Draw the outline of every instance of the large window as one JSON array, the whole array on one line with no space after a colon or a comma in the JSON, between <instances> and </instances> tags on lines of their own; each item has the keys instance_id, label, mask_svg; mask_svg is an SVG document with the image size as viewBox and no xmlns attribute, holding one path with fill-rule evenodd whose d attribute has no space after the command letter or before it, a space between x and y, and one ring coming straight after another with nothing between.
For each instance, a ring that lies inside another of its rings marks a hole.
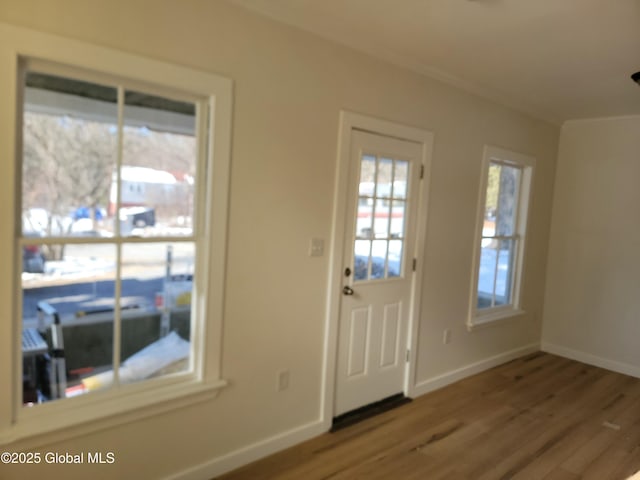
<instances>
[{"instance_id":1,"label":"large window","mask_svg":"<svg viewBox=\"0 0 640 480\"><path fill-rule=\"evenodd\" d=\"M7 77L15 73L15 142L10 138L16 163L13 179L2 184L15 189L13 291L14 332L3 345L15 354L6 378L15 378L13 391L0 399L0 409L10 407L11 428L18 437L125 411L137 407L171 408L168 399L213 393L224 383L219 377L219 353L227 212L231 84L221 77L50 37L49 42L30 47L30 56L20 56L20 39L32 37L28 31L16 30L7 35L13 42L13 65L7 65ZM78 58L68 59L63 53L71 42Z\"/></svg>"},{"instance_id":2,"label":"large window","mask_svg":"<svg viewBox=\"0 0 640 480\"><path fill-rule=\"evenodd\" d=\"M473 285L472 303L469 322L472 326L511 316L520 311L519 301L522 272L522 263L526 230L528 202L534 159L520 154L492 147L486 147L484 155L480 205L478 221L478 242L476 248L476 273Z\"/></svg>"},{"instance_id":3,"label":"large window","mask_svg":"<svg viewBox=\"0 0 640 480\"><path fill-rule=\"evenodd\" d=\"M199 138L207 133L198 129L200 115L207 115L206 103L186 95L150 93L143 87L128 88L126 80L96 82L86 80L80 71L27 60L23 73L22 136L19 252L21 256L22 329L26 344L23 348L23 379L22 404L30 406L121 385L193 370L192 293L197 278L195 268L205 246L196 242L199 227L197 197L204 171Z\"/></svg>"}]
</instances>

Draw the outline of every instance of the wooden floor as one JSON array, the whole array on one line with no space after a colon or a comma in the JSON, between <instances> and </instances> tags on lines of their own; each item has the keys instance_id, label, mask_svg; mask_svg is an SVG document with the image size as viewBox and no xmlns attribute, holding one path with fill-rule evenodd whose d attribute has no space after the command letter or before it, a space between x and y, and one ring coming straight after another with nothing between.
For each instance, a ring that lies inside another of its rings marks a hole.
<instances>
[{"instance_id":1,"label":"wooden floor","mask_svg":"<svg viewBox=\"0 0 640 480\"><path fill-rule=\"evenodd\" d=\"M640 380L552 355L537 353L511 362L421 397L406 405L337 432L326 434L225 475L220 479L290 479L294 480L335 479L409 479L486 480L490 479L601 480L623 480L640 470Z\"/></svg>"}]
</instances>

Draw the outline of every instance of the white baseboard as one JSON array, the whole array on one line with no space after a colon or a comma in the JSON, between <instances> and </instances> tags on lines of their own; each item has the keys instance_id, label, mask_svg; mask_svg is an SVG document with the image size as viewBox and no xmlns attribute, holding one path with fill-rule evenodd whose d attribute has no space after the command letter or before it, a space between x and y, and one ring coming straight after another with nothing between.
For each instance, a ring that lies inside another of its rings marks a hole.
<instances>
[{"instance_id":1,"label":"white baseboard","mask_svg":"<svg viewBox=\"0 0 640 480\"><path fill-rule=\"evenodd\" d=\"M480 361L446 373L417 383L410 393L413 398L433 391L475 374L479 373L525 355L536 352L540 350L540 344L536 342L531 344L496 355Z\"/></svg>"},{"instance_id":2,"label":"white baseboard","mask_svg":"<svg viewBox=\"0 0 640 480\"><path fill-rule=\"evenodd\" d=\"M287 448L315 437L327 431L326 426L321 420L313 422L255 443L185 470L164 478L167 480L208 480Z\"/></svg>"},{"instance_id":3,"label":"white baseboard","mask_svg":"<svg viewBox=\"0 0 640 480\"><path fill-rule=\"evenodd\" d=\"M541 346L541 350L550 353L591 365L599 367L619 373L635 377L640 379L640 367L625 363L619 362L580 351L547 342L542 342Z\"/></svg>"}]
</instances>

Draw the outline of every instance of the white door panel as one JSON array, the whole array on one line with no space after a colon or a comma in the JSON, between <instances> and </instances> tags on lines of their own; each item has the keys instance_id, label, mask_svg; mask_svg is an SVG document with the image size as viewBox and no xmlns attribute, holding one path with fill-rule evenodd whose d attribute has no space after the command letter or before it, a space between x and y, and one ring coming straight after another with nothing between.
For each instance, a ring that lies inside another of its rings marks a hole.
<instances>
[{"instance_id":1,"label":"white door panel","mask_svg":"<svg viewBox=\"0 0 640 480\"><path fill-rule=\"evenodd\" d=\"M347 378L352 379L366 374L368 351L368 343L369 331L371 320L371 309L367 307L360 307L352 309L350 317L348 348L348 355Z\"/></svg>"},{"instance_id":2,"label":"white door panel","mask_svg":"<svg viewBox=\"0 0 640 480\"><path fill-rule=\"evenodd\" d=\"M392 303L384 306L384 311L382 321L381 350L380 363L380 368L389 367L393 368L397 366L399 362L399 344L401 324L401 303Z\"/></svg>"},{"instance_id":3,"label":"white door panel","mask_svg":"<svg viewBox=\"0 0 640 480\"><path fill-rule=\"evenodd\" d=\"M340 309L336 394L334 414L337 415L403 391L409 308L414 277L411 266L415 249L417 200L422 145L416 143L353 130L351 140L348 210L345 227L343 291Z\"/></svg>"}]
</instances>

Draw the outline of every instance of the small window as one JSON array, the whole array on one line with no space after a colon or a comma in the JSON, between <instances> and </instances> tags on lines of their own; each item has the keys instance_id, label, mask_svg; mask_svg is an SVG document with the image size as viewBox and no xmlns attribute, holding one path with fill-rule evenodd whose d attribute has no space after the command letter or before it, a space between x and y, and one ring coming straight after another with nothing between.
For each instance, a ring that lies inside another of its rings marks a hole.
<instances>
[{"instance_id":1,"label":"small window","mask_svg":"<svg viewBox=\"0 0 640 480\"><path fill-rule=\"evenodd\" d=\"M534 159L521 154L492 147L486 147L483 165L480 206L478 220L475 269L469 325L472 326L515 315L520 309L519 300L522 272L522 263L526 231L528 202Z\"/></svg>"}]
</instances>

